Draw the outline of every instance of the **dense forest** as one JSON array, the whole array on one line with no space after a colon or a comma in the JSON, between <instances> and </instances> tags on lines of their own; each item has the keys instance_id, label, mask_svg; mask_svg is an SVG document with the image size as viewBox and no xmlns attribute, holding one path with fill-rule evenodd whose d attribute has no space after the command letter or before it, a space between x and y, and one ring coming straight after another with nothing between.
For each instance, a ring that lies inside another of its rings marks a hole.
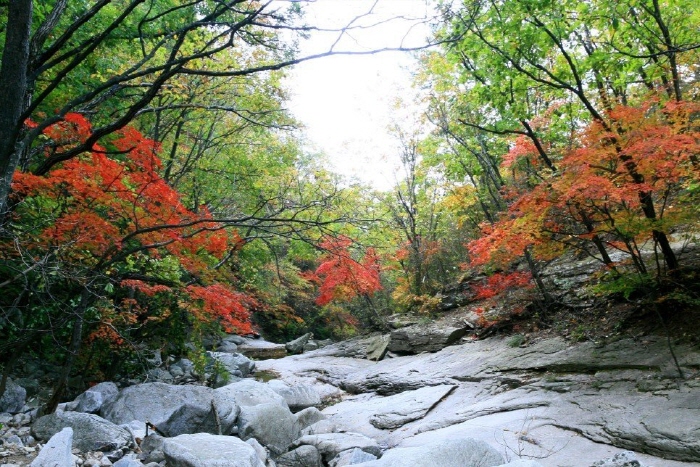
<instances>
[{"instance_id":1,"label":"dense forest","mask_svg":"<svg viewBox=\"0 0 700 467\"><path fill-rule=\"evenodd\" d=\"M325 167L323 155L308 153L298 124L288 110L284 74L303 58L296 47L315 26L305 23L303 2L262 2L247 0L10 0L1 3L0 136L0 358L5 379L18 358L29 353L64 367L54 395L59 400L67 377L80 372L92 380L108 379L146 345L177 353L192 352L184 346L214 332L259 333L270 340L285 341L310 331L320 338L340 338L383 327L386 316L415 311L429 318L446 286L477 276L476 297L491 298L508 289L524 288L543 311L557 306L538 274L543 263L566 254L592 257L600 262L596 293L627 297L641 289L655 302L678 309L700 306L695 265L685 264L677 251L696 241L700 216L700 5L694 0L550 0L437 2L430 47L414 52L421 60L414 77L424 111L411 126L388 129L400 144L401 178L393 190L384 193L346 180Z\"/></svg>"}]
</instances>

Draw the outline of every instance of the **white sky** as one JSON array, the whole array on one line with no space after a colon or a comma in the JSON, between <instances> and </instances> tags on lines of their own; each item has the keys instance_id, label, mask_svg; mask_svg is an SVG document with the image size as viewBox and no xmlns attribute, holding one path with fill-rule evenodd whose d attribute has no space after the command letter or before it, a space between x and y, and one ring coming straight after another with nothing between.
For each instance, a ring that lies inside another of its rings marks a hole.
<instances>
[{"instance_id":1,"label":"white sky","mask_svg":"<svg viewBox=\"0 0 700 467\"><path fill-rule=\"evenodd\" d=\"M370 184L379 189L390 189L395 181L394 171L398 163L396 141L388 132L388 127L402 118L392 108L397 97L410 104L413 98L413 92L410 87L412 69L416 68L415 59L407 52L382 52L374 55L327 57L298 64L291 72L287 85L291 90L290 110L306 127L306 134L312 146L328 155L334 171ZM374 50L386 47L416 47L424 44L428 33L428 27L417 20L397 19L366 29L354 31L343 37L334 48L338 51L353 51ZM335 28L345 25L354 18L369 11L376 0L317 0L312 3L304 3L306 24L327 28ZM425 0L377 0L372 16L362 17L358 24L368 25L399 16L424 19L428 12ZM314 32L310 39L301 43L301 56L328 50L338 37L338 33Z\"/></svg>"}]
</instances>

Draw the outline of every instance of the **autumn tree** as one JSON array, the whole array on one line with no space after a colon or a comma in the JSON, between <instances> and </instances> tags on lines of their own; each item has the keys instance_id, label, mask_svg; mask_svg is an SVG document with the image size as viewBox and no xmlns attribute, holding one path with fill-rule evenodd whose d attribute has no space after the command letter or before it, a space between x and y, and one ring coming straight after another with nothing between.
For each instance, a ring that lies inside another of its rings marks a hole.
<instances>
[{"instance_id":1,"label":"autumn tree","mask_svg":"<svg viewBox=\"0 0 700 467\"><path fill-rule=\"evenodd\" d=\"M504 139L513 145L505 159L512 174L519 175L518 186L504 186L506 198L509 204L521 194L542 201L541 195L527 193L533 189L546 191L563 170L562 162L577 144L583 122L595 122L610 139L605 140L618 157L617 167L627 170L627 177L636 183L638 202L631 203L653 228L649 232L671 271L679 266L662 219L665 200L650 189L642 169L621 143L626 138L615 112L621 106L640 105L640 101L659 86L673 101L682 98L679 59L692 63L697 45L689 35L692 5L684 3L682 7L672 2L632 2L611 4L607 2L560 2L555 5L532 2L503 3L485 1L461 5L445 5L443 11L448 25L440 33L455 39L446 49L448 61L463 84L446 100L437 100L433 108L448 139L459 137L468 144L474 137L463 138L464 129ZM583 203L572 203L566 208L570 221L582 227L605 263L612 264L594 212ZM524 232L520 243L528 243L538 232ZM511 223L533 225L512 216ZM433 87L445 96L444 88Z\"/></svg>"}]
</instances>

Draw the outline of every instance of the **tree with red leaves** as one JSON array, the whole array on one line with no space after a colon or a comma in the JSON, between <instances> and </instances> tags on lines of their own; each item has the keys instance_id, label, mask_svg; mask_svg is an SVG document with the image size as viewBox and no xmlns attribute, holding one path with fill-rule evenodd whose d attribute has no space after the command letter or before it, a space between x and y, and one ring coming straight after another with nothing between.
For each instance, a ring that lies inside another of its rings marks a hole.
<instances>
[{"instance_id":1,"label":"tree with red leaves","mask_svg":"<svg viewBox=\"0 0 700 467\"><path fill-rule=\"evenodd\" d=\"M48 331L59 341L69 341L65 368L51 404L58 402L68 375L85 339L94 344L101 339L116 349L139 333L155 327L168 328L210 323L221 325L227 332L251 333L250 309L256 305L255 300L232 288L233 279L218 267L244 244L236 229L225 223L215 221L204 206L195 213L184 206L178 193L160 178L159 145L131 127L126 127L102 144L95 144L91 151L56 164L44 175L16 172L13 182L13 216L11 220L18 236L0 239L0 255L3 260L2 277L8 277L1 285L7 298L13 298L24 309L8 320L8 326L2 328L3 352L30 345ZM66 118L44 130L46 157L55 157L82 143L92 133L90 122L81 114L68 114ZM61 335L66 327L72 328L70 337Z\"/></svg>"},{"instance_id":2,"label":"tree with red leaves","mask_svg":"<svg viewBox=\"0 0 700 467\"><path fill-rule=\"evenodd\" d=\"M310 280L319 284L319 294L315 303L322 306L334 301L348 301L358 296L367 297L382 289L379 276L380 270L379 259L374 249L368 248L362 260L358 261L352 257L349 249L352 244L352 239L344 236L326 238L319 246L326 252L314 274L305 276Z\"/></svg>"},{"instance_id":3,"label":"tree with red leaves","mask_svg":"<svg viewBox=\"0 0 700 467\"><path fill-rule=\"evenodd\" d=\"M692 116L700 110L698 103L670 101L661 106L652 100L639 107L619 106L610 111L611 126L594 121L579 135L577 145L567 152L559 163L559 173L535 186L522 189L512 200L508 210L497 223L483 226L483 235L469 244L472 264L477 265L492 262L503 267L530 247L541 256L550 256L558 251L557 244L570 244L592 242L605 254L608 249L620 251L628 256L639 273L647 273L648 269L641 251L645 243L657 244L659 231L669 231L697 220L697 187L700 180L697 159L700 148L700 132ZM662 207L653 219L644 209L651 203ZM614 267L608 255L602 254L608 267ZM666 258L669 269L673 263Z\"/></svg>"}]
</instances>

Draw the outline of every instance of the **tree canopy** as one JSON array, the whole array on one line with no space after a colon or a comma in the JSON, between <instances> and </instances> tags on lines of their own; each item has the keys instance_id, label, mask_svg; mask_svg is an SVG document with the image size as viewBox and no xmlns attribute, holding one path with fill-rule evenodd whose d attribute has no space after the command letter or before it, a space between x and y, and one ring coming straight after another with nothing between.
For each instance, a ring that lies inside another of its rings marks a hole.
<instances>
[{"instance_id":1,"label":"tree canopy","mask_svg":"<svg viewBox=\"0 0 700 467\"><path fill-rule=\"evenodd\" d=\"M312 330L319 337L343 338L359 330L383 328L386 316L413 310L431 316L447 287L471 277L474 298L488 300L514 289L534 291L542 323L556 304L539 274L544 263L567 253L592 257L601 264L600 282L613 291L627 291L631 283L676 290L685 266L677 246L697 241L700 198L699 6L692 0L437 1L430 48L416 53L415 87L420 90L422 112L386 130L396 138L401 174L392 190L383 192L347 181L327 168L323 154L311 152L288 106L285 71L300 61L295 42L315 27L303 24L303 5L298 2L139 0L14 0L1 4L0 135L0 355L5 376L27 349L63 365L49 410L61 400L68 376L80 371L92 379L109 378L142 342L175 353L187 353L185 343L215 332L259 333L278 341Z\"/></svg>"}]
</instances>

